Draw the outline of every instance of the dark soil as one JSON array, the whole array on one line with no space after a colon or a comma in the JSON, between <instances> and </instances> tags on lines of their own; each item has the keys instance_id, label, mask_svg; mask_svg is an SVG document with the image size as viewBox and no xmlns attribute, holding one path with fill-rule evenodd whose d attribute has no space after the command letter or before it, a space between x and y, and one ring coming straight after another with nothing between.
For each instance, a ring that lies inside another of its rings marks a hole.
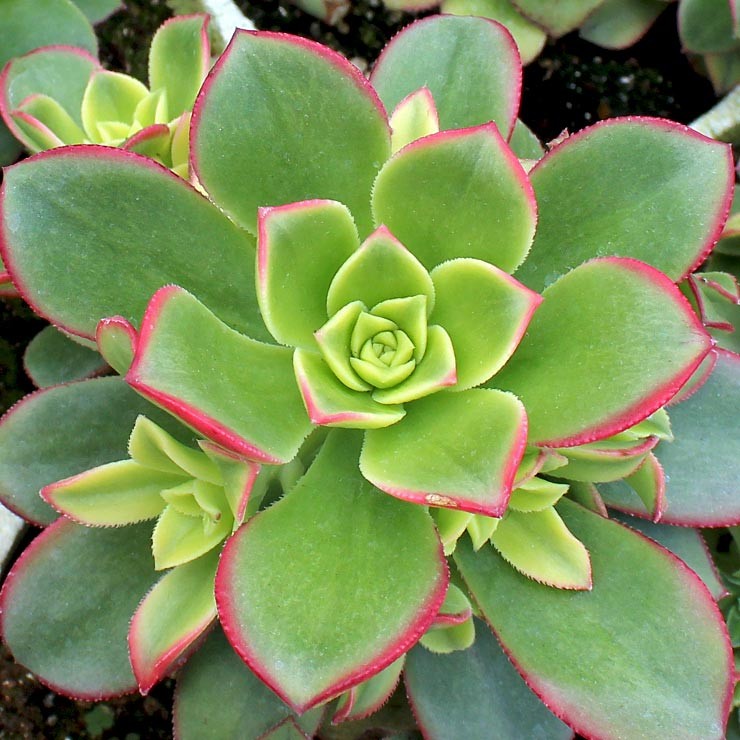
<instances>
[{"instance_id":1,"label":"dark soil","mask_svg":"<svg viewBox=\"0 0 740 740\"><path fill-rule=\"evenodd\" d=\"M522 118L545 142L567 128L574 132L603 118L625 114L665 116L688 124L716 102L709 82L697 74L680 51L675 22L675 12L671 7L641 43L626 52L611 52L592 46L572 34L547 46L541 56L525 72ZM50 738L92 738L130 740L171 737L171 681L166 681L147 698L132 696L96 705L62 698L40 685L2 649L0 653L0 740L32 740ZM410 19L384 9L379 0L359 0L339 28L330 28L282 0L237 1L259 29L284 31L310 37L340 51L363 67L376 58L385 43ZM146 80L147 51L152 34L169 13L164 0L128 0L126 9L113 16L98 29L101 42L101 58L106 66ZM43 323L18 301L0 301L3 337L0 341L0 411L6 408L32 388L22 370L22 350Z\"/></svg>"}]
</instances>

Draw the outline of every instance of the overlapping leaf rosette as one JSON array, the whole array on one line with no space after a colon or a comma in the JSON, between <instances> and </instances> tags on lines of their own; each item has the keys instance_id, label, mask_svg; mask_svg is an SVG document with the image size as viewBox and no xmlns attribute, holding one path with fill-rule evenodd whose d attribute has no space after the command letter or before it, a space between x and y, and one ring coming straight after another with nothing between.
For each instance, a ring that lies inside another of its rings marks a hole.
<instances>
[{"instance_id":1,"label":"overlapping leaf rosette","mask_svg":"<svg viewBox=\"0 0 740 740\"><path fill-rule=\"evenodd\" d=\"M271 33L238 33L213 69L193 111L190 164L200 190L136 153L92 146L60 147L8 169L2 189L2 256L26 301L65 331L96 346L119 375L43 389L11 410L0 425L0 485L5 503L46 528L12 568L1 599L3 636L20 662L65 693L94 699L152 686L197 651L178 675L175 728L179 737L296 737L314 734L329 700L334 721L363 718L385 704L402 674L419 724L427 737L457 737L461 726L518 738L544 727L548 735L721 737L735 680L730 645L716 602L723 590L697 531L643 522L648 538L608 517L604 490L623 481L647 518L705 527L740 521L727 422L737 390L737 356L718 350L679 286L708 256L728 215L733 167L727 148L668 121L635 118L604 122L567 139L546 154L517 117L522 67L512 39L500 25L479 19L440 17L415 23L388 45L369 82L343 58L312 42ZM674 474L660 451L673 448L705 485L673 495ZM672 430L664 404L693 392L674 409Z\"/></svg>"}]
</instances>

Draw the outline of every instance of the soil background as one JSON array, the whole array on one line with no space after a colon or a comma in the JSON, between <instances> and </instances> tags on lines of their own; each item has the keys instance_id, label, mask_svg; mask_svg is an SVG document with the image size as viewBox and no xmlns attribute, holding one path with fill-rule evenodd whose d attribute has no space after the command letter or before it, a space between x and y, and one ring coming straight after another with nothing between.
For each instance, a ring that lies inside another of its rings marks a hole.
<instances>
[{"instance_id":1,"label":"soil background","mask_svg":"<svg viewBox=\"0 0 740 740\"><path fill-rule=\"evenodd\" d=\"M576 131L603 118L625 115L662 116L688 124L717 102L711 86L681 52L676 30L675 7L669 7L643 40L629 50L616 52L598 48L571 34L546 46L541 56L525 70L521 117L545 143L565 130ZM38 683L24 668L15 664L5 649L0 647L0 740L91 739L146 740L171 737L172 680L161 683L148 697L132 696L96 705L59 696ZM260 30L276 30L305 36L326 44L346 55L362 68L367 68L390 38L413 18L385 9L378 0L357 0L339 28L327 26L282 0L236 1ZM171 14L164 0L128 0L125 7L98 27L102 61L107 68L131 74L146 82L147 53L153 31ZM34 388L23 371L22 358L26 344L44 325L20 300L0 300L0 413ZM353 726L322 735L326 740L383 738L384 734L367 730L366 726ZM22 549L37 533L30 529L18 549ZM402 732L397 738L421 737L415 733Z\"/></svg>"}]
</instances>

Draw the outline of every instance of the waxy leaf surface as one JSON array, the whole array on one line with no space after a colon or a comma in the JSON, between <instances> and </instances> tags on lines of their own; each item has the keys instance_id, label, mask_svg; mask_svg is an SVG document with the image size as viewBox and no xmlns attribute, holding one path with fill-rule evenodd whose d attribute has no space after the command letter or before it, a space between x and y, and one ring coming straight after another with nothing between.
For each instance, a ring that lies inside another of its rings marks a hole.
<instances>
[{"instance_id":1,"label":"waxy leaf surface","mask_svg":"<svg viewBox=\"0 0 740 740\"><path fill-rule=\"evenodd\" d=\"M576 28L601 4L604 0L558 0L554 2L550 0L512 0L513 4L526 17L538 25L546 29L551 36L559 37Z\"/></svg>"},{"instance_id":2,"label":"waxy leaf surface","mask_svg":"<svg viewBox=\"0 0 740 740\"><path fill-rule=\"evenodd\" d=\"M254 240L179 177L148 159L120 150L89 146L53 150L29 159L7 171L0 192L0 212L3 222L3 259L24 297L40 314L72 333L93 339L99 319L119 314L138 326L150 296L161 286L174 282L193 292L226 322L258 339L269 336L259 316L254 287Z\"/></svg>"},{"instance_id":3,"label":"waxy leaf surface","mask_svg":"<svg viewBox=\"0 0 740 740\"><path fill-rule=\"evenodd\" d=\"M97 352L74 341L52 326L47 326L31 340L24 355L24 366L27 373L37 387L42 388L83 379L101 373L107 369L107 363Z\"/></svg>"},{"instance_id":4,"label":"waxy leaf surface","mask_svg":"<svg viewBox=\"0 0 740 740\"><path fill-rule=\"evenodd\" d=\"M306 476L279 502L256 516L234 535L225 548L217 577L216 594L221 622L232 645L258 675L297 711L305 710L382 670L407 650L430 625L443 599L447 585L447 571L432 520L424 509L394 499L373 488L360 474L357 466L361 437L358 433L332 432Z\"/></svg>"},{"instance_id":5,"label":"waxy leaf surface","mask_svg":"<svg viewBox=\"0 0 740 740\"><path fill-rule=\"evenodd\" d=\"M666 3L662 0L605 0L586 20L579 30L580 36L590 42L606 48L621 49L633 45L645 34L657 17L666 9Z\"/></svg>"},{"instance_id":6,"label":"waxy leaf surface","mask_svg":"<svg viewBox=\"0 0 740 740\"><path fill-rule=\"evenodd\" d=\"M425 737L437 740L456 740L460 738L489 738L494 730L497 740L519 740L524 737L534 740L570 740L572 731L553 715L532 692L518 674L486 624L476 621L476 642L466 650L438 656L420 647L415 647L407 657L404 673L404 681L416 717Z\"/></svg>"},{"instance_id":7,"label":"waxy leaf surface","mask_svg":"<svg viewBox=\"0 0 740 740\"><path fill-rule=\"evenodd\" d=\"M142 601L132 619L128 638L132 666L141 692L146 693L165 675L172 665L208 627L216 617L216 607L214 595L214 581L219 552L214 552L171 570L160 579Z\"/></svg>"},{"instance_id":8,"label":"waxy leaf surface","mask_svg":"<svg viewBox=\"0 0 740 740\"><path fill-rule=\"evenodd\" d=\"M710 340L676 287L663 275L644 263L622 258L604 258L581 265L544 291L544 299L529 325L528 331L511 360L490 382L492 386L515 392L528 410L530 442L555 446L570 446L602 439L629 427L656 411L678 390L709 350Z\"/></svg>"},{"instance_id":9,"label":"waxy leaf surface","mask_svg":"<svg viewBox=\"0 0 740 740\"><path fill-rule=\"evenodd\" d=\"M134 361L126 377L134 388L208 437L227 448L253 459L268 462L287 462L293 457L311 428L293 375L292 352L288 349L256 341L229 328L192 295L174 285L157 291L148 307Z\"/></svg>"},{"instance_id":10,"label":"waxy leaf surface","mask_svg":"<svg viewBox=\"0 0 740 740\"><path fill-rule=\"evenodd\" d=\"M688 399L670 408L669 412L675 437L673 442L663 442L654 451L666 474L666 508L662 519L665 523L712 527L740 523L740 428L738 424L738 409L740 405L740 357L730 352L719 351L716 365L707 382Z\"/></svg>"},{"instance_id":11,"label":"waxy leaf surface","mask_svg":"<svg viewBox=\"0 0 740 740\"><path fill-rule=\"evenodd\" d=\"M345 206L337 201L316 201L291 204L278 208L266 208L259 211L257 284L258 298L263 318L268 328L277 341L287 345L315 348L314 334L327 320L326 297L334 275L359 246L357 230L351 215Z\"/></svg>"},{"instance_id":12,"label":"waxy leaf surface","mask_svg":"<svg viewBox=\"0 0 740 740\"><path fill-rule=\"evenodd\" d=\"M300 38L277 34L238 31L206 81L193 111L191 156L195 173L212 198L241 225L256 234L257 207L281 205L317 197L339 200L350 208L362 237L370 231L369 195L376 173L390 153L390 134L385 113L369 83L347 60L327 48ZM275 79L281 80L279 87L272 84Z\"/></svg>"},{"instance_id":13,"label":"waxy leaf surface","mask_svg":"<svg viewBox=\"0 0 740 740\"><path fill-rule=\"evenodd\" d=\"M311 710L298 717L254 674L236 654L219 629L211 634L204 645L178 675L174 712L175 736L181 740L202 740L207 737L226 738L259 738L288 717L293 717L307 735L314 735L321 718L323 708Z\"/></svg>"},{"instance_id":14,"label":"waxy leaf surface","mask_svg":"<svg viewBox=\"0 0 740 740\"><path fill-rule=\"evenodd\" d=\"M659 119L625 118L604 122L584 130L555 147L530 173L539 209L538 229L528 260L517 273L517 278L538 292L572 268L594 257L614 255L636 258L655 266L674 280L679 279L704 259L719 236L729 206L734 179L730 151L726 145L711 140L683 126Z\"/></svg>"},{"instance_id":15,"label":"waxy leaf surface","mask_svg":"<svg viewBox=\"0 0 740 740\"><path fill-rule=\"evenodd\" d=\"M40 489L49 484L106 463L125 459L129 434L138 414L145 414L183 440L187 440L191 433L169 416L135 393L119 377L88 380L47 389L28 396L11 409L0 422L0 496L4 504L32 522L43 526L52 522L57 515L39 495Z\"/></svg>"},{"instance_id":16,"label":"waxy leaf surface","mask_svg":"<svg viewBox=\"0 0 740 740\"><path fill-rule=\"evenodd\" d=\"M17 660L55 690L74 697L95 700L133 690L136 685L129 661L126 637L130 620L139 602L155 579L149 544L151 526L146 524L116 529L87 528L61 519L45 531L27 548L6 579L0 599L2 635Z\"/></svg>"},{"instance_id":17,"label":"waxy leaf surface","mask_svg":"<svg viewBox=\"0 0 740 740\"><path fill-rule=\"evenodd\" d=\"M441 133L427 137L404 148L385 164L378 177L373 192L373 212L377 224L385 224L404 245L429 269L446 260L459 257L477 258L491 263L507 272L512 272L524 260L533 238L537 214L532 188L523 169L493 124L474 128ZM450 207L462 199L463 207Z\"/></svg>"},{"instance_id":18,"label":"waxy leaf surface","mask_svg":"<svg viewBox=\"0 0 740 740\"><path fill-rule=\"evenodd\" d=\"M425 86L431 91L439 116L441 130L477 126L493 120L506 138L511 133L518 112L521 86L521 66L515 42L503 26L482 18L443 16L436 16L418 21L397 34L387 46L376 63L370 80L390 112L409 94ZM458 84L461 78L465 80L465 85Z\"/></svg>"},{"instance_id":19,"label":"waxy leaf surface","mask_svg":"<svg viewBox=\"0 0 740 740\"><path fill-rule=\"evenodd\" d=\"M368 431L360 462L363 475L375 485L398 498L422 504L454 508L499 517L506 507L514 477L526 443L526 416L523 406L513 395L487 389L473 389L459 393L441 392L408 404L406 418L392 426Z\"/></svg>"},{"instance_id":20,"label":"waxy leaf surface","mask_svg":"<svg viewBox=\"0 0 740 740\"><path fill-rule=\"evenodd\" d=\"M564 499L557 508L574 535L585 544L591 556L594 586L591 591L574 593L545 587L517 573L490 548L474 553L468 543L461 541L454 556L471 593L525 680L552 710L582 735L601 738L640 737L682 737L722 738L733 681L732 657L723 620L704 584L680 561L650 541L617 524ZM527 604L527 619L522 619L521 604Z\"/></svg>"}]
</instances>

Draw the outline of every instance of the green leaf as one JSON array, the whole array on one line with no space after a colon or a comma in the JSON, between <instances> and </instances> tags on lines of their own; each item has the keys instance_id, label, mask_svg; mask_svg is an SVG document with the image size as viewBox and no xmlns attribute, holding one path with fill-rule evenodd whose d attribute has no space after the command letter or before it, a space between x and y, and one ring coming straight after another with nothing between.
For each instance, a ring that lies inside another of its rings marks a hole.
<instances>
[{"instance_id":1,"label":"green leaf","mask_svg":"<svg viewBox=\"0 0 740 740\"><path fill-rule=\"evenodd\" d=\"M129 459L104 465L44 487L41 496L56 509L73 520L88 526L116 526L130 524L157 517L164 509L165 503L160 494L163 490L180 484L186 479L180 474L164 473L144 467Z\"/></svg>"},{"instance_id":2,"label":"green leaf","mask_svg":"<svg viewBox=\"0 0 740 740\"><path fill-rule=\"evenodd\" d=\"M618 524L563 499L558 508L569 529L586 545L591 556L594 587L590 592L570 592L552 589L530 580L510 568L491 548L475 553L465 541L459 544L454 558L472 594L505 648L532 689L580 734L593 737L675 737L678 727L685 737L721 738L735 674L724 623L711 597L696 576L678 560L659 547ZM522 620L522 604L526 604L527 618Z\"/></svg>"},{"instance_id":3,"label":"green leaf","mask_svg":"<svg viewBox=\"0 0 740 740\"><path fill-rule=\"evenodd\" d=\"M10 61L0 78L0 103L5 109L7 113L19 109L23 103L33 96L44 96L56 101L78 127L82 127L81 108L83 96L89 80L93 72L100 67L96 58L82 49L52 47L35 50L28 54ZM22 130L17 126L12 126L13 133L32 151L38 150L23 134Z\"/></svg>"},{"instance_id":4,"label":"green leaf","mask_svg":"<svg viewBox=\"0 0 740 740\"><path fill-rule=\"evenodd\" d=\"M273 463L287 462L292 459L311 428L293 373L291 351L286 348L261 343L230 329L193 296L177 286L169 286L158 291L152 299L145 315L134 361L126 377L132 387L212 440L251 459ZM279 424L273 423L274 418L281 419Z\"/></svg>"},{"instance_id":5,"label":"green leaf","mask_svg":"<svg viewBox=\"0 0 740 740\"><path fill-rule=\"evenodd\" d=\"M33 94L24 100L11 115L13 119L22 130L35 129L38 135L46 135L52 143L47 148L64 144L76 144L83 143L85 139L85 134L72 117L55 99L43 94ZM42 148L32 147L32 151L38 151Z\"/></svg>"},{"instance_id":6,"label":"green leaf","mask_svg":"<svg viewBox=\"0 0 740 740\"><path fill-rule=\"evenodd\" d=\"M264 323L277 341L289 346L315 347L314 333L327 321L326 297L333 278L342 265L360 246L357 230L351 215L345 206L334 201L319 201L315 200L273 208L259 209L258 230L257 295Z\"/></svg>"},{"instance_id":7,"label":"green leaf","mask_svg":"<svg viewBox=\"0 0 740 740\"><path fill-rule=\"evenodd\" d=\"M43 329L29 344L24 355L24 366L27 373L37 387L42 388L83 379L103 372L108 367L104 359L96 352L73 341L54 327L48 326Z\"/></svg>"},{"instance_id":8,"label":"green leaf","mask_svg":"<svg viewBox=\"0 0 740 740\"><path fill-rule=\"evenodd\" d=\"M624 440L610 437L599 441L567 448L562 448L558 451L566 458L567 464L559 469L558 476L569 480L587 482L599 482L614 481L630 475L642 464L650 450L654 448L659 441L657 437L648 437L635 440Z\"/></svg>"},{"instance_id":9,"label":"green leaf","mask_svg":"<svg viewBox=\"0 0 740 740\"><path fill-rule=\"evenodd\" d=\"M734 32L735 28L735 20L733 15L736 11L734 0L681 0L678 12L678 29L682 44L687 51L701 54L726 52L736 50L740 44Z\"/></svg>"},{"instance_id":10,"label":"green leaf","mask_svg":"<svg viewBox=\"0 0 740 740\"><path fill-rule=\"evenodd\" d=\"M21 147L4 123L0 120L0 165L5 166L13 163L18 157L21 151ZM7 274L0 271L0 289L5 288L5 284L2 278ZM4 269L0 265L0 270Z\"/></svg>"},{"instance_id":11,"label":"green leaf","mask_svg":"<svg viewBox=\"0 0 740 740\"><path fill-rule=\"evenodd\" d=\"M362 437L356 433L333 430L305 477L279 502L251 519L226 545L217 576L216 595L221 620L233 646L259 676L298 712L316 705L382 670L406 651L431 622L443 600L448 578L432 519L424 509L401 502L374 489L360 475L356 465Z\"/></svg>"},{"instance_id":12,"label":"green leaf","mask_svg":"<svg viewBox=\"0 0 740 740\"><path fill-rule=\"evenodd\" d=\"M525 332L533 313L541 301L541 297L523 286L506 273L487 263L471 259L458 259L441 264L432 271L431 275L435 290L436 302L430 320L444 327L452 340L455 356L457 376L456 389L463 389L481 384L495 374L512 355Z\"/></svg>"},{"instance_id":13,"label":"green leaf","mask_svg":"<svg viewBox=\"0 0 740 740\"><path fill-rule=\"evenodd\" d=\"M371 80L387 110L393 110L406 96L422 87L427 87L432 94L439 114L439 123L442 130L476 126L494 121L507 138L513 128L519 105L521 82L521 65L511 36L499 25L480 18L446 16L436 16L415 22L396 35L386 47L374 67Z\"/></svg>"},{"instance_id":14,"label":"green leaf","mask_svg":"<svg viewBox=\"0 0 740 740\"><path fill-rule=\"evenodd\" d=\"M371 309L377 304L387 300L422 295L427 299L427 313L431 313L434 303L434 287L427 271L414 255L385 226L381 226L370 235L350 258L346 260L334 276L329 287L326 306L328 314L332 316L347 304L358 300Z\"/></svg>"},{"instance_id":15,"label":"green leaf","mask_svg":"<svg viewBox=\"0 0 740 740\"><path fill-rule=\"evenodd\" d=\"M683 561L700 577L712 594L713 598L718 601L727 594L726 590L700 531L687 527L666 525L662 523L658 524L643 519L625 515L619 512L613 512L613 516L619 521L627 526L640 532L672 552Z\"/></svg>"},{"instance_id":16,"label":"green leaf","mask_svg":"<svg viewBox=\"0 0 740 740\"><path fill-rule=\"evenodd\" d=\"M96 329L96 342L100 353L108 364L119 374L125 375L133 360L136 344L138 340L136 330L126 319L120 316L115 316L100 320Z\"/></svg>"},{"instance_id":17,"label":"green leaf","mask_svg":"<svg viewBox=\"0 0 740 740\"><path fill-rule=\"evenodd\" d=\"M193 292L229 324L259 339L269 336L259 316L254 284L254 241L235 226L214 206L178 177L150 160L119 150L95 147L77 147L47 152L17 165L5 174L1 204L6 243L3 256L26 300L41 314L63 329L93 339L99 319L120 314L137 326L150 297L160 287L173 282ZM74 240L75 249L69 249L70 240Z\"/></svg>"},{"instance_id":18,"label":"green leaf","mask_svg":"<svg viewBox=\"0 0 740 740\"><path fill-rule=\"evenodd\" d=\"M740 357L732 353L718 350L716 366L706 383L687 400L671 407L670 413L675 439L672 443L663 442L654 451L665 472L667 505L662 520L667 523L694 526L720 526L740 522L740 501L738 495L738 481L740 477L740 457L737 453L740 436L737 420L738 399L740 392Z\"/></svg>"},{"instance_id":19,"label":"green leaf","mask_svg":"<svg viewBox=\"0 0 740 740\"><path fill-rule=\"evenodd\" d=\"M446 654L467 649L474 643L476 634L474 623L472 617L462 623L431 629L420 638L419 644L431 652L439 654Z\"/></svg>"},{"instance_id":20,"label":"green leaf","mask_svg":"<svg viewBox=\"0 0 740 740\"><path fill-rule=\"evenodd\" d=\"M350 689L341 696L337 704L337 708L332 720L333 724L348 721L356 721L370 716L388 701L398 684L405 661L405 655L369 679Z\"/></svg>"},{"instance_id":21,"label":"green leaf","mask_svg":"<svg viewBox=\"0 0 740 740\"><path fill-rule=\"evenodd\" d=\"M539 160L544 155L545 151L538 137L518 118L515 127L509 142L509 146L519 159Z\"/></svg>"},{"instance_id":22,"label":"green leaf","mask_svg":"<svg viewBox=\"0 0 740 740\"><path fill-rule=\"evenodd\" d=\"M121 0L74 0L74 4L82 11L91 23L96 24L102 21L115 12L123 7Z\"/></svg>"},{"instance_id":23,"label":"green leaf","mask_svg":"<svg viewBox=\"0 0 740 740\"><path fill-rule=\"evenodd\" d=\"M209 636L205 644L178 675L174 713L175 735L182 740L203 740L208 737L219 738L258 738L285 719L292 715L309 737L314 735L323 713L323 707L312 710L298 717L254 674L234 652L219 628Z\"/></svg>"},{"instance_id":24,"label":"green leaf","mask_svg":"<svg viewBox=\"0 0 740 740\"><path fill-rule=\"evenodd\" d=\"M653 522L660 521L666 506L665 493L665 474L660 464L654 454L650 453L639 467L630 475L625 477L625 481L637 494L649 513Z\"/></svg>"},{"instance_id":25,"label":"green leaf","mask_svg":"<svg viewBox=\"0 0 740 740\"><path fill-rule=\"evenodd\" d=\"M213 199L235 220L253 233L256 228L258 206L276 206L317 197L338 200L350 208L362 237L370 232L369 194L377 171L390 153L390 134L384 112L364 76L343 57L313 42L277 34L238 31L212 72L195 109L191 131L194 172Z\"/></svg>"},{"instance_id":26,"label":"green leaf","mask_svg":"<svg viewBox=\"0 0 740 740\"><path fill-rule=\"evenodd\" d=\"M140 691L145 694L160 680L164 677L171 667L216 618L216 607L214 593L214 582L219 552L215 552L169 571L157 582L141 603L133 616L129 632L129 644L132 666Z\"/></svg>"},{"instance_id":27,"label":"green leaf","mask_svg":"<svg viewBox=\"0 0 740 740\"><path fill-rule=\"evenodd\" d=\"M601 47L612 49L622 49L631 46L639 41L656 19L666 8L666 3L662 0L605 0L586 20L581 26L579 33L582 38Z\"/></svg>"},{"instance_id":28,"label":"green leaf","mask_svg":"<svg viewBox=\"0 0 740 740\"><path fill-rule=\"evenodd\" d=\"M523 402L528 412L530 443L551 446L572 446L602 439L632 426L664 405L689 377L709 349L709 340L692 311L669 279L646 264L622 258L604 258L581 265L544 291L543 300L514 356L491 382L495 387L513 391Z\"/></svg>"},{"instance_id":29,"label":"green leaf","mask_svg":"<svg viewBox=\"0 0 740 740\"><path fill-rule=\"evenodd\" d=\"M454 385L456 380L455 355L450 337L442 327L436 325L428 326L426 351L422 360L413 370L409 377L392 387L378 387L372 394L373 399L384 404L406 403L434 393L448 386Z\"/></svg>"},{"instance_id":30,"label":"green leaf","mask_svg":"<svg viewBox=\"0 0 740 740\"><path fill-rule=\"evenodd\" d=\"M452 258L471 257L487 261L508 272L513 271L524 259L532 242L536 219L536 205L533 192L525 172L492 123L474 129L446 132L427 137L408 146L388 161L379 174L373 192L373 212L377 223L384 223L428 269Z\"/></svg>"},{"instance_id":31,"label":"green leaf","mask_svg":"<svg viewBox=\"0 0 740 740\"><path fill-rule=\"evenodd\" d=\"M523 15L555 37L559 37L579 27L604 0L559 0L555 3L550 0L512 0L514 5Z\"/></svg>"},{"instance_id":32,"label":"green leaf","mask_svg":"<svg viewBox=\"0 0 740 740\"><path fill-rule=\"evenodd\" d=\"M397 105L390 118L392 151L396 152L408 144L422 137L439 132L439 121L435 103L432 94L425 86L409 94Z\"/></svg>"},{"instance_id":33,"label":"green leaf","mask_svg":"<svg viewBox=\"0 0 740 740\"><path fill-rule=\"evenodd\" d=\"M734 180L729 149L680 125L661 120L632 118L602 122L568 138L554 149L529 173L539 207L538 229L529 259L516 275L518 279L538 292L572 268L593 257L615 255L636 258L656 267L676 281L703 261L719 235L731 194Z\"/></svg>"},{"instance_id":34,"label":"green leaf","mask_svg":"<svg viewBox=\"0 0 740 740\"><path fill-rule=\"evenodd\" d=\"M145 85L134 78L124 74L100 69L93 72L83 97L81 110L83 126L88 137L95 143L107 143L112 139L118 139L117 134L112 136L102 127L107 124L122 123L130 127L134 120L134 114L138 105L149 93Z\"/></svg>"},{"instance_id":35,"label":"green leaf","mask_svg":"<svg viewBox=\"0 0 740 740\"><path fill-rule=\"evenodd\" d=\"M543 48L547 38L544 31L519 13L510 0L444 0L441 6L441 12L447 14L484 17L502 24L512 35L518 47L523 64L528 64L538 57Z\"/></svg>"},{"instance_id":36,"label":"green leaf","mask_svg":"<svg viewBox=\"0 0 740 740\"><path fill-rule=\"evenodd\" d=\"M402 406L379 403L368 392L355 390L347 387L334 375L329 367L319 355L302 349L296 349L293 360L296 377L308 415L312 423L327 426L355 428L376 428L394 424L404 417L404 411Z\"/></svg>"},{"instance_id":37,"label":"green leaf","mask_svg":"<svg viewBox=\"0 0 740 740\"><path fill-rule=\"evenodd\" d=\"M0 493L3 503L29 520L42 526L51 523L57 515L39 496L40 489L49 484L103 464L126 458L128 437L138 414L145 414L177 435L179 439L186 440L191 434L172 419L128 388L121 378L108 377L50 388L28 396L5 415L0 423Z\"/></svg>"},{"instance_id":38,"label":"green leaf","mask_svg":"<svg viewBox=\"0 0 740 740\"><path fill-rule=\"evenodd\" d=\"M592 586L591 566L588 552L584 546L568 529L553 507L548 507L541 510L523 513L512 508L507 511L491 537L491 542L505 560L524 575L546 585L561 589L590 590Z\"/></svg>"},{"instance_id":39,"label":"green leaf","mask_svg":"<svg viewBox=\"0 0 740 740\"><path fill-rule=\"evenodd\" d=\"M32 4L26 0L3 0L3 22L0 30L0 67L13 57L19 56L41 46L62 44L84 48L93 54L97 54L97 42L92 27L80 10L69 0L36 0Z\"/></svg>"},{"instance_id":40,"label":"green leaf","mask_svg":"<svg viewBox=\"0 0 740 740\"><path fill-rule=\"evenodd\" d=\"M441 392L408 405L406 417L399 423L387 428L367 431L360 464L363 475L375 485L396 497L421 504L454 508L490 516L501 516L508 501L513 480L526 443L526 416L523 406L513 395L485 389L475 389L457 393Z\"/></svg>"},{"instance_id":41,"label":"green leaf","mask_svg":"<svg viewBox=\"0 0 740 740\"><path fill-rule=\"evenodd\" d=\"M538 512L553 506L569 489L569 485L553 482L536 476L515 487L508 507L519 512Z\"/></svg>"},{"instance_id":42,"label":"green leaf","mask_svg":"<svg viewBox=\"0 0 740 740\"><path fill-rule=\"evenodd\" d=\"M406 688L418 719L428 736L441 740L456 740L461 737L472 738L489 738L494 727L496 740L520 740L525 737L532 740L570 740L572 731L549 712L523 681L486 625L478 620L476 624L476 642L466 650L443 655L435 655L420 647L415 647L407 656L404 675Z\"/></svg>"},{"instance_id":43,"label":"green leaf","mask_svg":"<svg viewBox=\"0 0 740 740\"><path fill-rule=\"evenodd\" d=\"M209 16L204 14L167 19L159 28L152 39L149 54L149 82L151 91L165 90L166 94L168 114L168 119L173 119L192 109L198 92L210 66L210 47L207 30Z\"/></svg>"},{"instance_id":44,"label":"green leaf","mask_svg":"<svg viewBox=\"0 0 740 740\"><path fill-rule=\"evenodd\" d=\"M133 690L136 686L129 660L126 638L129 622L140 600L155 580L148 540L151 527L147 524L117 529L86 528L61 519L35 539L16 563L7 578L0 599L3 637L17 660L58 692L81 699L97 700Z\"/></svg>"}]
</instances>

